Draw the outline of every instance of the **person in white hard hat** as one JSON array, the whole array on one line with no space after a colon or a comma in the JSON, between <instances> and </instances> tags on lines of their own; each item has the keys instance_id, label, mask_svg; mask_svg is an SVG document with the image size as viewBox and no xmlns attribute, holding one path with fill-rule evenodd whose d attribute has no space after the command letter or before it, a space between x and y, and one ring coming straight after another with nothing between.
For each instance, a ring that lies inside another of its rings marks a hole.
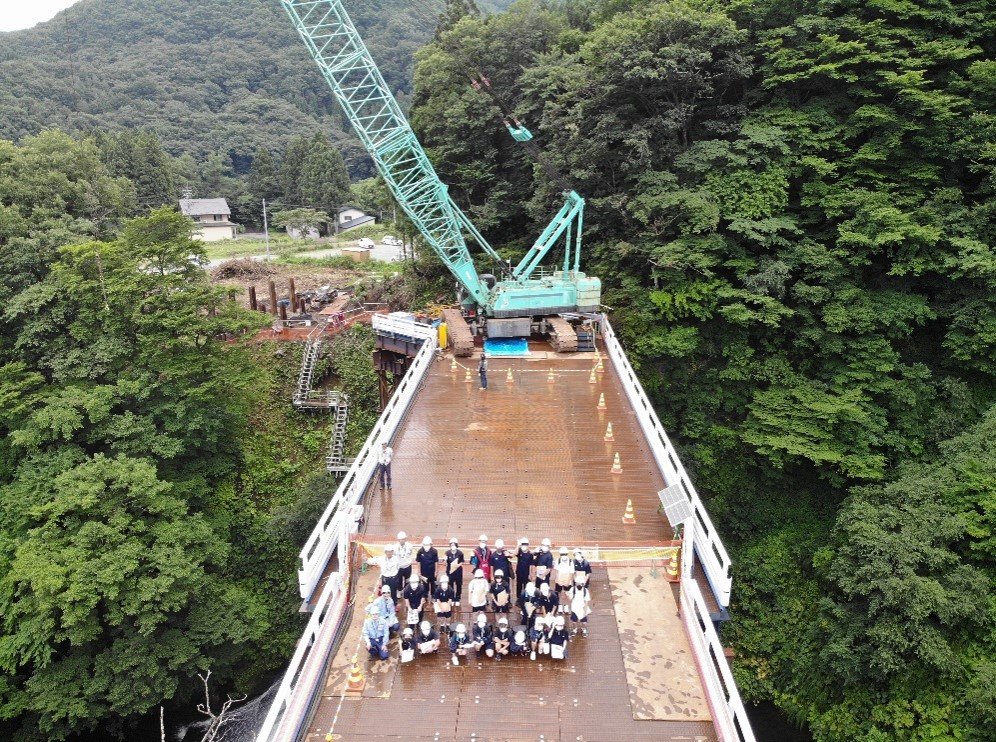
<instances>
[{"instance_id":1,"label":"person in white hard hat","mask_svg":"<svg viewBox=\"0 0 996 742\"><path fill-rule=\"evenodd\" d=\"M530 549L528 537L521 537L518 542L518 550L516 553L515 582L515 590L517 596L521 596L527 583L531 580L531 572L534 562L534 554ZM521 601L519 604L521 609Z\"/></svg>"},{"instance_id":2,"label":"person in white hard hat","mask_svg":"<svg viewBox=\"0 0 996 742\"><path fill-rule=\"evenodd\" d=\"M542 583L539 588L539 596L537 601L537 605L542 615L553 615L559 612L559 606L560 602L558 593L551 591L549 583Z\"/></svg>"},{"instance_id":3,"label":"person in white hard hat","mask_svg":"<svg viewBox=\"0 0 996 742\"><path fill-rule=\"evenodd\" d=\"M428 603L428 591L426 586L417 574L412 574L409 579L408 583L403 592L403 597L405 602L406 614L406 625L413 626L422 621L425 608Z\"/></svg>"},{"instance_id":4,"label":"person in white hard hat","mask_svg":"<svg viewBox=\"0 0 996 742\"><path fill-rule=\"evenodd\" d=\"M412 627L406 627L403 630L400 640L400 662L405 663L410 662L414 659L416 651L416 641L414 637L414 633Z\"/></svg>"},{"instance_id":5,"label":"person in white hard hat","mask_svg":"<svg viewBox=\"0 0 996 742\"><path fill-rule=\"evenodd\" d=\"M467 634L465 625L461 623L456 625L455 632L450 635L449 646L451 653L451 663L456 666L459 665L459 658L467 655L470 650L470 639Z\"/></svg>"},{"instance_id":6,"label":"person in white hard hat","mask_svg":"<svg viewBox=\"0 0 996 742\"><path fill-rule=\"evenodd\" d=\"M468 585L468 596L471 612L474 613L485 611L487 607L490 585L488 581L485 577L483 569L477 569L474 573L474 577Z\"/></svg>"},{"instance_id":7,"label":"person in white hard hat","mask_svg":"<svg viewBox=\"0 0 996 742\"><path fill-rule=\"evenodd\" d=\"M537 587L544 582L549 583L550 575L554 565L554 559L551 550L551 540L548 538L544 538L539 549L534 558L534 565L537 567L536 574ZM541 566L543 569L541 578Z\"/></svg>"},{"instance_id":8,"label":"person in white hard hat","mask_svg":"<svg viewBox=\"0 0 996 742\"><path fill-rule=\"evenodd\" d=\"M449 633L454 597L447 575L443 574L439 578L437 585L433 592L433 606L436 617L440 624L440 630L444 632Z\"/></svg>"},{"instance_id":9,"label":"person in white hard hat","mask_svg":"<svg viewBox=\"0 0 996 742\"><path fill-rule=\"evenodd\" d=\"M483 533L479 538L478 546L474 548L470 561L472 566L477 570L483 571L485 579L491 580L491 559L492 553L488 546L488 537Z\"/></svg>"},{"instance_id":10,"label":"person in white hard hat","mask_svg":"<svg viewBox=\"0 0 996 742\"><path fill-rule=\"evenodd\" d=\"M379 614L377 608L373 605L369 605L366 610L367 616L362 627L362 638L365 646L371 658L386 660L389 655L388 645L389 639L389 628Z\"/></svg>"},{"instance_id":11,"label":"person in white hard hat","mask_svg":"<svg viewBox=\"0 0 996 742\"><path fill-rule=\"evenodd\" d=\"M592 611L590 606L591 600L590 591L588 587L585 572L575 572L575 582L568 592L570 615L573 629L572 633L577 635L579 628L583 636L587 636L588 632L587 625L589 616Z\"/></svg>"},{"instance_id":12,"label":"person in white hard hat","mask_svg":"<svg viewBox=\"0 0 996 742\"><path fill-rule=\"evenodd\" d=\"M379 614L387 624L391 632L396 632L400 630L400 625L398 621L395 602L391 595L391 589L387 584L380 587L380 595L371 604L377 608Z\"/></svg>"},{"instance_id":13,"label":"person in white hard hat","mask_svg":"<svg viewBox=\"0 0 996 742\"><path fill-rule=\"evenodd\" d=\"M559 598L562 593L570 589L573 583L574 567L574 560L566 546L562 546L559 550L558 558L555 564L556 574L555 585L556 592ZM559 608L560 612L565 612L567 609L566 601L561 601Z\"/></svg>"},{"instance_id":14,"label":"person in white hard hat","mask_svg":"<svg viewBox=\"0 0 996 742\"><path fill-rule=\"evenodd\" d=\"M400 531L397 536L398 540L395 546L395 552L398 562L399 587L403 585L410 578L412 571L412 566L414 559L414 550L411 544L407 540L407 535L404 531Z\"/></svg>"},{"instance_id":15,"label":"person in white hard hat","mask_svg":"<svg viewBox=\"0 0 996 742\"><path fill-rule=\"evenodd\" d=\"M425 536L422 541L422 544L415 556L415 560L418 564L420 573L423 579L428 584L430 596L435 589L436 579L436 572L439 559L438 551L433 547L431 537Z\"/></svg>"},{"instance_id":16,"label":"person in white hard hat","mask_svg":"<svg viewBox=\"0 0 996 742\"><path fill-rule=\"evenodd\" d=\"M422 621L419 628L416 638L419 653L423 655L436 652L439 648L440 642L438 633L429 621Z\"/></svg>"},{"instance_id":17,"label":"person in white hard hat","mask_svg":"<svg viewBox=\"0 0 996 742\"><path fill-rule=\"evenodd\" d=\"M505 614L509 613L513 601L511 596L510 589L503 570L498 569L494 571L495 579L491 584L489 590L492 608L496 615Z\"/></svg>"},{"instance_id":18,"label":"person in white hard hat","mask_svg":"<svg viewBox=\"0 0 996 742\"><path fill-rule=\"evenodd\" d=\"M537 616L541 613L538 609L538 597L535 582L527 583L520 599L522 614L521 623L531 629L532 628Z\"/></svg>"},{"instance_id":19,"label":"person in white hard hat","mask_svg":"<svg viewBox=\"0 0 996 742\"><path fill-rule=\"evenodd\" d=\"M459 549L458 543L456 538L450 538L450 548L445 552L446 569L451 587L453 591L455 605L459 605L461 601L464 578L463 571L463 566L465 563L464 553Z\"/></svg>"},{"instance_id":20,"label":"person in white hard hat","mask_svg":"<svg viewBox=\"0 0 996 742\"><path fill-rule=\"evenodd\" d=\"M503 572L507 580L511 580L511 561L509 556L505 551L505 545L503 539L496 539L494 549L490 559L490 564L493 576L499 569Z\"/></svg>"},{"instance_id":21,"label":"person in white hard hat","mask_svg":"<svg viewBox=\"0 0 996 742\"><path fill-rule=\"evenodd\" d=\"M472 627L471 638L472 645L479 655L482 653L489 657L493 657L495 652L494 648L493 629L488 623L485 613L478 613L474 626Z\"/></svg>"},{"instance_id":22,"label":"person in white hard hat","mask_svg":"<svg viewBox=\"0 0 996 742\"><path fill-rule=\"evenodd\" d=\"M529 645L526 631L520 629L520 630L514 632L509 649L510 656L525 656L529 651Z\"/></svg>"},{"instance_id":23,"label":"person in white hard hat","mask_svg":"<svg viewBox=\"0 0 996 742\"><path fill-rule=\"evenodd\" d=\"M508 656L510 652L510 647L513 635L509 625L509 619L504 615L499 618L493 635L495 656L499 661L503 656Z\"/></svg>"},{"instance_id":24,"label":"person in white hard hat","mask_svg":"<svg viewBox=\"0 0 996 742\"><path fill-rule=\"evenodd\" d=\"M566 659L567 651L567 646L571 636L565 626L565 621L564 616L560 615L555 618L553 627L548 633L548 642L550 646L550 653L551 659L557 661Z\"/></svg>"},{"instance_id":25,"label":"person in white hard hat","mask_svg":"<svg viewBox=\"0 0 996 742\"><path fill-rule=\"evenodd\" d=\"M381 576L381 584L390 587L392 597L396 602L401 585L399 577L399 564L395 553L396 545L390 544L385 547L385 551L384 556L372 557L366 561L370 565L375 565L379 567Z\"/></svg>"}]
</instances>

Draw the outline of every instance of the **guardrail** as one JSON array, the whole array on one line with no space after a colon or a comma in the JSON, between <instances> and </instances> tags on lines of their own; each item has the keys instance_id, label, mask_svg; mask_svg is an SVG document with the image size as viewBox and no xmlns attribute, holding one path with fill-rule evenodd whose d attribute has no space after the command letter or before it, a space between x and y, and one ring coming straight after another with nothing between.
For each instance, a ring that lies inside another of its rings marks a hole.
<instances>
[{"instance_id":1,"label":"guardrail","mask_svg":"<svg viewBox=\"0 0 996 742\"><path fill-rule=\"evenodd\" d=\"M693 510L695 521L695 550L702 562L704 571L718 603L722 607L728 607L731 591L730 559L708 514L682 464L679 457L613 331L607 317L603 315L601 321L602 334L608 354L621 380L632 407L635 412L667 486L679 484ZM703 536L704 544L698 540Z\"/></svg>"},{"instance_id":2,"label":"guardrail","mask_svg":"<svg viewBox=\"0 0 996 742\"><path fill-rule=\"evenodd\" d=\"M425 339L438 336L438 330L431 325L415 321L413 317L401 312L389 314L375 314L372 319L372 325L375 331L384 332L408 337Z\"/></svg>"},{"instance_id":3,"label":"guardrail","mask_svg":"<svg viewBox=\"0 0 996 742\"><path fill-rule=\"evenodd\" d=\"M292 657L260 729L255 738L256 742L275 742L297 739L301 726L307 719L314 693L323 678L326 657L348 606L348 555L340 559L340 571L331 573ZM341 539L348 543L348 525L343 519Z\"/></svg>"},{"instance_id":4,"label":"guardrail","mask_svg":"<svg viewBox=\"0 0 996 742\"><path fill-rule=\"evenodd\" d=\"M423 344L339 486L300 553L300 565L298 571L299 588L302 599L309 600L319 582L338 539L338 519L343 518L348 505L358 504L377 466L377 454L382 441L390 441L403 418L426 371L435 359L437 337L434 331L425 335ZM419 323L411 322L409 327Z\"/></svg>"},{"instance_id":5,"label":"guardrail","mask_svg":"<svg viewBox=\"0 0 996 742\"><path fill-rule=\"evenodd\" d=\"M681 581L681 615L700 669L700 674L704 683L714 717L713 722L723 742L755 742L755 737L720 641L712 622L699 586L694 579L683 577Z\"/></svg>"}]
</instances>

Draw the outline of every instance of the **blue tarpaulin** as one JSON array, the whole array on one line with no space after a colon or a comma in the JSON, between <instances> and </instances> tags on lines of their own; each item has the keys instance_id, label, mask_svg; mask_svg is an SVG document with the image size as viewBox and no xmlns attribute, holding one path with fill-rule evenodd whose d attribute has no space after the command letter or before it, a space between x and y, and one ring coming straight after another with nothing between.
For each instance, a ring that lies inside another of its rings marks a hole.
<instances>
[{"instance_id":1,"label":"blue tarpaulin","mask_svg":"<svg viewBox=\"0 0 996 742\"><path fill-rule=\"evenodd\" d=\"M529 354L528 345L528 340L525 338L489 338L485 340L484 348L487 355L496 356L523 356Z\"/></svg>"}]
</instances>

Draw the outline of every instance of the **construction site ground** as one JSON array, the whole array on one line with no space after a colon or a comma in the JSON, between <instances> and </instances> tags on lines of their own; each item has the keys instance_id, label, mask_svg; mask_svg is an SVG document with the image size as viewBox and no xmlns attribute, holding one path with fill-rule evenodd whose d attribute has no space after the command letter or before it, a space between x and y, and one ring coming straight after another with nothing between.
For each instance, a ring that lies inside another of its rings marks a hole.
<instances>
[{"instance_id":1,"label":"construction site ground","mask_svg":"<svg viewBox=\"0 0 996 742\"><path fill-rule=\"evenodd\" d=\"M558 356L533 342L530 358L492 358L487 392L479 388L476 357L451 371L451 357L442 357L430 371L394 441L393 490L370 494L362 540L383 543L405 529L416 544L428 534L442 552L451 536L457 536L468 558L480 532L505 541L513 550L519 536L528 536L534 546L546 536L558 547L665 543L673 534L658 510L657 492L664 485L621 384L607 359L594 384L588 381L596 360L594 353ZM392 642L392 660L372 663L361 655L368 688L357 699L342 696L351 656L357 650L362 612L377 580L377 569L368 569L357 579L353 620L335 657L305 738L322 741L330 730L338 740L563 740L613 742L620 740L676 740L701 742L717 739L699 675L679 614L677 591L658 567L638 563L634 566L596 566L592 578L593 611L588 637L574 639L564 663L524 658L471 660L453 668L446 651L399 666L396 642ZM636 524L622 522L627 499L633 501ZM621 474L611 471L615 454L620 453ZM603 440L611 421L614 441ZM600 394L605 397L605 410L597 409Z\"/></svg>"}]
</instances>

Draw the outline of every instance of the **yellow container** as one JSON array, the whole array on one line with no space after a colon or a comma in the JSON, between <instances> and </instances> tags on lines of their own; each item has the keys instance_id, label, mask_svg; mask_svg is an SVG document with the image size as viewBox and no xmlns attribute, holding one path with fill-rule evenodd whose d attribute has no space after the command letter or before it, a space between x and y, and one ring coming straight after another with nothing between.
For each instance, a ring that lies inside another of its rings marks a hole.
<instances>
[{"instance_id":1,"label":"yellow container","mask_svg":"<svg viewBox=\"0 0 996 742\"><path fill-rule=\"evenodd\" d=\"M439 344L440 348L447 348L448 333L447 325L444 321L439 325L438 332L438 336Z\"/></svg>"}]
</instances>

